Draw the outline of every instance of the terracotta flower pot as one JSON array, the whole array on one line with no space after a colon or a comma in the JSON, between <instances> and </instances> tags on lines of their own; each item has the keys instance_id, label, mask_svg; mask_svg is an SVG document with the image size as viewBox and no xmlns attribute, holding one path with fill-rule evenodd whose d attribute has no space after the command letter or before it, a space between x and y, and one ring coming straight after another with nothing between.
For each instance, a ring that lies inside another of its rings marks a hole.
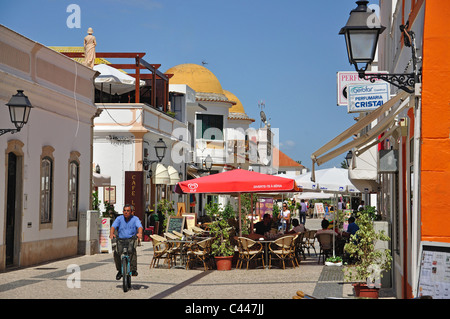
<instances>
[{"instance_id":1,"label":"terracotta flower pot","mask_svg":"<svg viewBox=\"0 0 450 319\"><path fill-rule=\"evenodd\" d=\"M217 270L221 271L224 270L231 270L233 256L215 256L215 258Z\"/></svg>"},{"instance_id":2,"label":"terracotta flower pot","mask_svg":"<svg viewBox=\"0 0 450 319\"><path fill-rule=\"evenodd\" d=\"M379 295L379 288L370 288L366 285L368 284L360 283L354 283L356 284L352 284L355 292L355 296L358 297L363 298L367 298L378 299Z\"/></svg>"}]
</instances>

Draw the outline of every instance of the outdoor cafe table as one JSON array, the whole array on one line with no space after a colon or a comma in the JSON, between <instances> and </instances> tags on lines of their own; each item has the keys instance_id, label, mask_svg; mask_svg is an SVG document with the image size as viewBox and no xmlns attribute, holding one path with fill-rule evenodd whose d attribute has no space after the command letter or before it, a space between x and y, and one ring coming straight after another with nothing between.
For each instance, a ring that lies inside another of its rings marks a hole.
<instances>
[{"instance_id":1,"label":"outdoor cafe table","mask_svg":"<svg viewBox=\"0 0 450 319\"><path fill-rule=\"evenodd\" d=\"M188 246L206 239L211 238L209 237L195 237L191 239L184 239L186 240L180 239L168 239L167 242L174 245L179 244L180 244L180 259L182 262L183 266L174 267L177 268L185 268L187 260L187 250Z\"/></svg>"},{"instance_id":2,"label":"outdoor cafe table","mask_svg":"<svg viewBox=\"0 0 450 319\"><path fill-rule=\"evenodd\" d=\"M265 239L265 238L261 240L257 240L255 241L262 243L260 244L264 244L264 248L265 268L268 269L269 265L268 261L269 249L269 245L275 241L277 239Z\"/></svg>"},{"instance_id":3,"label":"outdoor cafe table","mask_svg":"<svg viewBox=\"0 0 450 319\"><path fill-rule=\"evenodd\" d=\"M185 268L187 259L187 250L188 246L198 241L194 240L173 239L169 239L166 241L172 245L180 244L180 259L184 267L182 266L175 266L175 268Z\"/></svg>"},{"instance_id":4,"label":"outdoor cafe table","mask_svg":"<svg viewBox=\"0 0 450 319\"><path fill-rule=\"evenodd\" d=\"M267 269L269 268L268 257L270 252L269 245L274 242L278 239L284 236L289 236L294 234L285 234L272 238L260 237L260 239L253 239L257 242L264 244L264 248L265 268Z\"/></svg>"}]
</instances>

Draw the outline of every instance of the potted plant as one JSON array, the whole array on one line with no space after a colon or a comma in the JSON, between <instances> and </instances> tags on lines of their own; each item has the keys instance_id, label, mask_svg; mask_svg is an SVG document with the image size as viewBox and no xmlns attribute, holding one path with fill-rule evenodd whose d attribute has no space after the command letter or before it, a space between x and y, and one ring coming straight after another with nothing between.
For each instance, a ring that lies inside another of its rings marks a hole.
<instances>
[{"instance_id":1,"label":"potted plant","mask_svg":"<svg viewBox=\"0 0 450 319\"><path fill-rule=\"evenodd\" d=\"M114 205L109 203L108 201L105 201L105 210L102 214L102 217L105 218L114 218L118 213L119 212L115 211Z\"/></svg>"},{"instance_id":2,"label":"potted plant","mask_svg":"<svg viewBox=\"0 0 450 319\"><path fill-rule=\"evenodd\" d=\"M334 256L332 257L328 257L325 262L325 265L328 266L342 266L342 258L339 256Z\"/></svg>"},{"instance_id":3,"label":"potted plant","mask_svg":"<svg viewBox=\"0 0 450 319\"><path fill-rule=\"evenodd\" d=\"M210 225L210 233L213 238L211 249L211 253L214 257L216 262L217 270L231 270L231 266L234 253L234 247L231 242L231 237L230 233L232 229L227 221L230 216L225 216L224 212L220 208L220 204L216 203L210 203L205 206L206 213L214 220Z\"/></svg>"},{"instance_id":4,"label":"potted plant","mask_svg":"<svg viewBox=\"0 0 450 319\"><path fill-rule=\"evenodd\" d=\"M161 213L161 216L163 220L162 229L165 230L167 225L167 221L169 216L175 216L176 212L173 207L174 203L174 201L170 201L166 199L162 199L158 202L157 206L157 210L158 214ZM159 220L159 215L158 218Z\"/></svg>"},{"instance_id":5,"label":"potted plant","mask_svg":"<svg viewBox=\"0 0 450 319\"><path fill-rule=\"evenodd\" d=\"M383 231L375 232L373 221L375 207L366 207L366 209L359 212L356 222L359 228L355 235L351 235L349 242L345 245L344 249L349 255L354 262L345 268L345 277L346 281L354 281L355 296L362 297L378 298L378 293L380 285L379 281L382 276L382 272L390 270L392 261L391 252L389 249L380 250L375 248L375 241L389 241L390 239Z\"/></svg>"}]
</instances>

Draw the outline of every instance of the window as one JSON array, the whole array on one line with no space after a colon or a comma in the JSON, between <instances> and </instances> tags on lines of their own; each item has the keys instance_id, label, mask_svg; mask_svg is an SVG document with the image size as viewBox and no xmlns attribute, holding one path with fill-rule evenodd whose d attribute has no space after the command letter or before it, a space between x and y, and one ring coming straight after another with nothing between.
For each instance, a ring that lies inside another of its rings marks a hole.
<instances>
[{"instance_id":1,"label":"window","mask_svg":"<svg viewBox=\"0 0 450 319\"><path fill-rule=\"evenodd\" d=\"M44 157L41 162L41 186L40 193L41 197L40 204L41 223L50 223L52 215L52 180L53 164L53 160L48 157Z\"/></svg>"},{"instance_id":2,"label":"window","mask_svg":"<svg viewBox=\"0 0 450 319\"><path fill-rule=\"evenodd\" d=\"M218 140L223 140L223 115L197 114L197 121L196 137L197 139Z\"/></svg>"},{"instance_id":3,"label":"window","mask_svg":"<svg viewBox=\"0 0 450 319\"><path fill-rule=\"evenodd\" d=\"M72 161L69 165L69 178L68 201L68 221L76 221L78 216L77 211L78 213L78 200L79 178L79 163Z\"/></svg>"},{"instance_id":4,"label":"window","mask_svg":"<svg viewBox=\"0 0 450 319\"><path fill-rule=\"evenodd\" d=\"M40 184L40 224L45 227L51 227L52 219L53 195L53 176L54 158L53 156L54 148L50 146L44 146L42 149L41 161Z\"/></svg>"},{"instance_id":5,"label":"window","mask_svg":"<svg viewBox=\"0 0 450 319\"><path fill-rule=\"evenodd\" d=\"M81 154L76 151L72 151L69 158L68 163L68 200L67 209L68 207L67 216L68 226L77 226L78 215L79 205L79 178L80 162L79 158Z\"/></svg>"}]
</instances>

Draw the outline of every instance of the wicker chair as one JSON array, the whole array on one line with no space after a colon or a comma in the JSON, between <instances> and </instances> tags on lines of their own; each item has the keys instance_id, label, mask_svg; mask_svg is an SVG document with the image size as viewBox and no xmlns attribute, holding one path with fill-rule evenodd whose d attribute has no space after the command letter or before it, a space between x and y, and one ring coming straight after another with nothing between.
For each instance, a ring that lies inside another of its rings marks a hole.
<instances>
[{"instance_id":1,"label":"wicker chair","mask_svg":"<svg viewBox=\"0 0 450 319\"><path fill-rule=\"evenodd\" d=\"M322 263L324 263L329 254L332 254L333 246L333 234L329 233L320 233L316 235L319 243L320 249L318 263L320 263L321 255L322 257Z\"/></svg>"},{"instance_id":2,"label":"wicker chair","mask_svg":"<svg viewBox=\"0 0 450 319\"><path fill-rule=\"evenodd\" d=\"M172 231L172 233L180 239L183 237L183 234L177 231Z\"/></svg>"},{"instance_id":3,"label":"wicker chair","mask_svg":"<svg viewBox=\"0 0 450 319\"><path fill-rule=\"evenodd\" d=\"M159 261L162 259L168 262L168 268L171 268L171 245L168 243L166 238L153 234L155 235L150 235L151 239L152 239L153 249L153 256L152 260L150 264L150 268L154 268L158 264L159 266Z\"/></svg>"},{"instance_id":4,"label":"wicker chair","mask_svg":"<svg viewBox=\"0 0 450 319\"><path fill-rule=\"evenodd\" d=\"M315 247L315 235L317 231L315 230L308 230L310 231L306 231L304 236L303 243L304 249L308 250L308 256L310 256L310 249L313 249L316 256L317 254Z\"/></svg>"},{"instance_id":5,"label":"wicker chair","mask_svg":"<svg viewBox=\"0 0 450 319\"><path fill-rule=\"evenodd\" d=\"M293 242L294 236L285 236L276 240L269 245L269 249L271 253L270 255L269 262L269 268L271 267L271 263L272 259L273 256L281 260L281 261L283 265L283 269L285 269L285 261L289 259L292 263L293 267L295 267L294 261L292 257L292 252Z\"/></svg>"},{"instance_id":6,"label":"wicker chair","mask_svg":"<svg viewBox=\"0 0 450 319\"><path fill-rule=\"evenodd\" d=\"M192 232L194 231L188 229L184 229L183 232L188 238L191 238L195 236L195 232Z\"/></svg>"},{"instance_id":7,"label":"wicker chair","mask_svg":"<svg viewBox=\"0 0 450 319\"><path fill-rule=\"evenodd\" d=\"M191 229L195 234L200 235L204 235L208 234L208 231L205 231L205 230L201 228L196 226L192 226Z\"/></svg>"},{"instance_id":8,"label":"wicker chair","mask_svg":"<svg viewBox=\"0 0 450 319\"><path fill-rule=\"evenodd\" d=\"M299 266L299 261L297 257L297 248L298 242L300 235L301 234L294 234L294 237L291 244L291 254L290 258L294 261L296 266Z\"/></svg>"},{"instance_id":9,"label":"wicker chair","mask_svg":"<svg viewBox=\"0 0 450 319\"><path fill-rule=\"evenodd\" d=\"M205 272L209 267L209 263L211 259L211 252L212 238L210 238L194 243L188 247L187 254L187 258L186 269L189 269L189 266L192 261L194 261L198 260L202 262L204 267Z\"/></svg>"},{"instance_id":10,"label":"wicker chair","mask_svg":"<svg viewBox=\"0 0 450 319\"><path fill-rule=\"evenodd\" d=\"M305 232L300 232L302 233L299 233L297 238L295 242L295 255L299 263L301 259L301 255L303 255L303 259L305 260L306 258L304 250L304 240Z\"/></svg>"},{"instance_id":11,"label":"wicker chair","mask_svg":"<svg viewBox=\"0 0 450 319\"><path fill-rule=\"evenodd\" d=\"M249 261L261 259L264 268L264 257L262 244L253 240L249 238L243 237L238 237L238 244L239 258L237 263L236 268L241 268L244 261L247 263L247 269L248 271Z\"/></svg>"}]
</instances>

